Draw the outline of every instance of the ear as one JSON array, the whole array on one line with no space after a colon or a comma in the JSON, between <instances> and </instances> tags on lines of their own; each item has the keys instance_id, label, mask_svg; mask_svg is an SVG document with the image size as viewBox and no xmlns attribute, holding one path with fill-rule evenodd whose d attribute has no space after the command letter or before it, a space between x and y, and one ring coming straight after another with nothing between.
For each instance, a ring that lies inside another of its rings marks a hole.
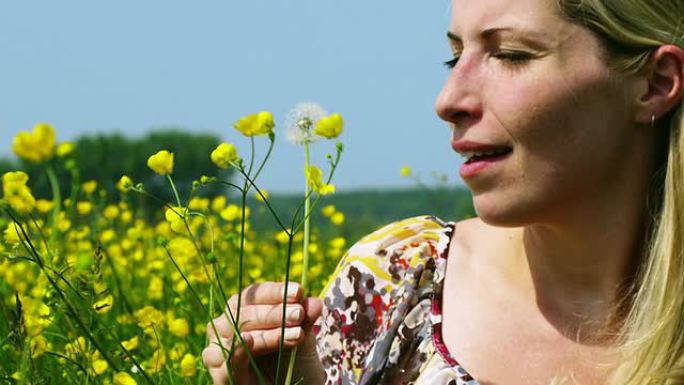
<instances>
[{"instance_id":1,"label":"ear","mask_svg":"<svg viewBox=\"0 0 684 385\"><path fill-rule=\"evenodd\" d=\"M644 79L647 83L646 91L641 92L637 104L635 120L640 123L650 124L653 115L657 119L668 113L673 107L681 102L684 89L684 50L674 45L663 45L654 50L651 56L650 65L644 75Z\"/></svg>"}]
</instances>

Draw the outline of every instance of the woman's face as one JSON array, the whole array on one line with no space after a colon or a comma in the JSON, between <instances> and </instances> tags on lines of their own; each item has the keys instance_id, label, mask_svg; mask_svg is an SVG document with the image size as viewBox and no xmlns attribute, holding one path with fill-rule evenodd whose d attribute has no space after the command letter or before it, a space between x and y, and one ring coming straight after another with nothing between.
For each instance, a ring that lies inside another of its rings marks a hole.
<instances>
[{"instance_id":1,"label":"woman's face","mask_svg":"<svg viewBox=\"0 0 684 385\"><path fill-rule=\"evenodd\" d=\"M624 177L631 152L638 143L630 107L627 81L617 81L602 59L600 44L589 31L560 18L553 0L454 0L449 39L454 55L453 68L436 102L437 114L452 126L452 146L458 152L496 150L508 153L473 158L461 168L461 176L472 192L476 210L484 221L492 224L516 226L542 219L539 215L560 213L572 203L599 194L609 194L618 178ZM478 145L495 146L488 149Z\"/></svg>"}]
</instances>

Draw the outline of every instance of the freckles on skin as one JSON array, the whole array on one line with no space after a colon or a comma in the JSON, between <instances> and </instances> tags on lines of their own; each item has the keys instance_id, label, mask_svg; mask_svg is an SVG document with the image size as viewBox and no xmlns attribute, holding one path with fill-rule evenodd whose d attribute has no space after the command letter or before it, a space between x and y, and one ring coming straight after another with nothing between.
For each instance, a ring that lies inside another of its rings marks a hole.
<instances>
[{"instance_id":1,"label":"freckles on skin","mask_svg":"<svg viewBox=\"0 0 684 385\"><path fill-rule=\"evenodd\" d=\"M549 58L544 66L531 67L528 73L522 72L505 80L491 78L482 86L484 109L490 113L489 119L508 133L514 147L513 157L499 177L472 187L478 213L492 224L516 226L522 224L514 218L533 219L535 214L588 194L599 184L610 180L619 162L621 139L627 140L627 135L621 135L618 131L625 128L623 107L624 102L611 81L609 70L599 59L598 50L595 55L584 45L584 54L567 52L564 58ZM516 202L513 208L508 202Z\"/></svg>"}]
</instances>

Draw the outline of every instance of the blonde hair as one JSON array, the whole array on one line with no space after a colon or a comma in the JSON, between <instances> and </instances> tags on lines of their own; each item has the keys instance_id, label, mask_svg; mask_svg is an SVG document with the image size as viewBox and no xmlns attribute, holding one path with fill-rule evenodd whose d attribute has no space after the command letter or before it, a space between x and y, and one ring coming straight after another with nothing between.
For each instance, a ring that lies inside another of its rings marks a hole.
<instances>
[{"instance_id":1,"label":"blonde hair","mask_svg":"<svg viewBox=\"0 0 684 385\"><path fill-rule=\"evenodd\" d=\"M623 314L614 344L618 359L607 384L616 385L684 384L684 126L681 104L660 119L659 126L669 129L667 152L656 175L649 199L650 218L644 235L645 247L638 271L615 310L616 314ZM636 73L648 68L651 52L663 44L674 44L684 49L682 32L684 20L684 0L556 0L563 17L592 31L602 43L606 54L606 63L619 74Z\"/></svg>"}]
</instances>

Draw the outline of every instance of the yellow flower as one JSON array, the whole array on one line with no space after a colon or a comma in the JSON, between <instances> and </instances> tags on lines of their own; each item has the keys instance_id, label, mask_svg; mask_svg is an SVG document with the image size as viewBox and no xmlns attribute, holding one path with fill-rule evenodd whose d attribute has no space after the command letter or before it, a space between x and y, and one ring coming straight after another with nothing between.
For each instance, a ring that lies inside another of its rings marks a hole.
<instances>
[{"instance_id":1,"label":"yellow flower","mask_svg":"<svg viewBox=\"0 0 684 385\"><path fill-rule=\"evenodd\" d=\"M345 246L346 242L345 238L341 237L337 237L330 240L329 244L331 248L341 249L342 248Z\"/></svg>"},{"instance_id":2,"label":"yellow flower","mask_svg":"<svg viewBox=\"0 0 684 385\"><path fill-rule=\"evenodd\" d=\"M332 223L339 226L340 225L344 223L345 217L343 213L341 212L337 212L331 216L330 219Z\"/></svg>"},{"instance_id":3,"label":"yellow flower","mask_svg":"<svg viewBox=\"0 0 684 385\"><path fill-rule=\"evenodd\" d=\"M220 217L227 221L231 221L241 219L242 213L239 206L234 204L230 204L224 209L219 213ZM248 218L250 214L250 208L246 206L245 211L245 218Z\"/></svg>"},{"instance_id":4,"label":"yellow flower","mask_svg":"<svg viewBox=\"0 0 684 385\"><path fill-rule=\"evenodd\" d=\"M127 373L123 372L119 372L114 375L113 382L114 385L137 385L137 382Z\"/></svg>"},{"instance_id":5,"label":"yellow flower","mask_svg":"<svg viewBox=\"0 0 684 385\"><path fill-rule=\"evenodd\" d=\"M163 369L165 365L166 361L166 356L165 352L161 349L157 349L153 354L149 361L148 361L146 366L147 370L151 373L156 373Z\"/></svg>"},{"instance_id":6,"label":"yellow flower","mask_svg":"<svg viewBox=\"0 0 684 385\"><path fill-rule=\"evenodd\" d=\"M66 344L64 349L67 354L70 358L75 358L82 354L86 352L86 341L84 337L80 336L73 341Z\"/></svg>"},{"instance_id":7,"label":"yellow flower","mask_svg":"<svg viewBox=\"0 0 684 385\"><path fill-rule=\"evenodd\" d=\"M25 185L29 179L28 174L22 171L15 171L13 172L7 172L3 175L2 179L3 185L3 189L7 188L7 186L16 185L14 184Z\"/></svg>"},{"instance_id":8,"label":"yellow flower","mask_svg":"<svg viewBox=\"0 0 684 385\"><path fill-rule=\"evenodd\" d=\"M107 295L107 296L101 299L93 304L93 308L97 314L104 314L109 312L112 308L113 302L113 296L111 295Z\"/></svg>"},{"instance_id":9,"label":"yellow flower","mask_svg":"<svg viewBox=\"0 0 684 385\"><path fill-rule=\"evenodd\" d=\"M17 226L14 222L10 222L7 226L4 232L4 237L5 241L9 244L16 245L20 243L21 241L21 237L20 237L18 225Z\"/></svg>"},{"instance_id":10,"label":"yellow flower","mask_svg":"<svg viewBox=\"0 0 684 385\"><path fill-rule=\"evenodd\" d=\"M35 163L42 163L53 156L55 149L55 133L53 127L46 123L38 123L33 128L32 132L22 131L13 139L13 152L22 159Z\"/></svg>"},{"instance_id":11,"label":"yellow flower","mask_svg":"<svg viewBox=\"0 0 684 385\"><path fill-rule=\"evenodd\" d=\"M181 371L181 375L184 377L192 377L196 375L197 365L196 359L193 355L189 354L185 354L181 361L180 365Z\"/></svg>"},{"instance_id":12,"label":"yellow flower","mask_svg":"<svg viewBox=\"0 0 684 385\"><path fill-rule=\"evenodd\" d=\"M74 143L70 142L63 142L58 145L56 151L57 155L62 158L67 156L73 153L75 147Z\"/></svg>"},{"instance_id":13,"label":"yellow flower","mask_svg":"<svg viewBox=\"0 0 684 385\"><path fill-rule=\"evenodd\" d=\"M314 132L316 135L330 139L338 137L341 133L343 129L343 120L340 114L335 113L327 117L322 118L315 127Z\"/></svg>"},{"instance_id":14,"label":"yellow flower","mask_svg":"<svg viewBox=\"0 0 684 385\"><path fill-rule=\"evenodd\" d=\"M78 201L76 205L77 210L80 215L87 215L91 213L92 209L92 203L89 201Z\"/></svg>"},{"instance_id":15,"label":"yellow flower","mask_svg":"<svg viewBox=\"0 0 684 385\"><path fill-rule=\"evenodd\" d=\"M221 143L216 149L212 151L211 156L210 156L213 163L219 167L225 169L231 166L231 164L237 161L238 159L237 151L234 145L229 143Z\"/></svg>"},{"instance_id":16,"label":"yellow flower","mask_svg":"<svg viewBox=\"0 0 684 385\"><path fill-rule=\"evenodd\" d=\"M405 177L409 176L411 172L411 168L409 166L405 166L401 168L400 173L401 177Z\"/></svg>"},{"instance_id":17,"label":"yellow flower","mask_svg":"<svg viewBox=\"0 0 684 385\"><path fill-rule=\"evenodd\" d=\"M117 236L116 232L112 229L111 228L103 231L102 232L100 236L100 241L104 244L106 244L114 240Z\"/></svg>"},{"instance_id":18,"label":"yellow flower","mask_svg":"<svg viewBox=\"0 0 684 385\"><path fill-rule=\"evenodd\" d=\"M276 232L275 238L278 243L283 244L287 244L289 241L289 237L286 232L281 230L277 234Z\"/></svg>"},{"instance_id":19,"label":"yellow flower","mask_svg":"<svg viewBox=\"0 0 684 385\"><path fill-rule=\"evenodd\" d=\"M260 112L256 114L251 114L241 118L234 124L234 128L236 129L244 135L248 137L262 135L266 135L272 132L275 125L273 117L270 112Z\"/></svg>"},{"instance_id":20,"label":"yellow flower","mask_svg":"<svg viewBox=\"0 0 684 385\"><path fill-rule=\"evenodd\" d=\"M307 181L309 185L313 190L321 195L326 195L334 193L335 189L334 185L330 184L325 184L323 181L323 176L322 172L317 166L311 166L307 169L305 169L305 173Z\"/></svg>"},{"instance_id":21,"label":"yellow flower","mask_svg":"<svg viewBox=\"0 0 684 385\"><path fill-rule=\"evenodd\" d=\"M193 197L188 204L188 207L190 210L203 212L208 210L210 202L208 198Z\"/></svg>"},{"instance_id":22,"label":"yellow flower","mask_svg":"<svg viewBox=\"0 0 684 385\"><path fill-rule=\"evenodd\" d=\"M165 150L162 150L149 157L147 163L148 167L156 173L160 175L168 175L172 173L174 165L174 154L169 152Z\"/></svg>"},{"instance_id":23,"label":"yellow flower","mask_svg":"<svg viewBox=\"0 0 684 385\"><path fill-rule=\"evenodd\" d=\"M153 326L158 327L163 324L164 317L162 313L154 307L150 306L145 306L134 313L138 326L145 328Z\"/></svg>"},{"instance_id":24,"label":"yellow flower","mask_svg":"<svg viewBox=\"0 0 684 385\"><path fill-rule=\"evenodd\" d=\"M53 209L54 205L54 202L52 201L47 200L43 199L38 199L36 202L36 208L41 214L45 214L49 212Z\"/></svg>"},{"instance_id":25,"label":"yellow flower","mask_svg":"<svg viewBox=\"0 0 684 385\"><path fill-rule=\"evenodd\" d=\"M138 336L136 336L126 341L123 341L122 344L126 350L132 350L136 349L139 345L139 340Z\"/></svg>"},{"instance_id":26,"label":"yellow flower","mask_svg":"<svg viewBox=\"0 0 684 385\"><path fill-rule=\"evenodd\" d=\"M3 189L3 197L12 208L19 214L24 215L32 212L36 204L36 201L32 194L30 189L26 184L29 178L27 174L21 171L15 172L8 172L2 175Z\"/></svg>"},{"instance_id":27,"label":"yellow flower","mask_svg":"<svg viewBox=\"0 0 684 385\"><path fill-rule=\"evenodd\" d=\"M61 232L66 233L71 227L71 222L68 218L66 212L62 211L63 212L59 212L57 217L56 224L57 222L57 227Z\"/></svg>"},{"instance_id":28,"label":"yellow flower","mask_svg":"<svg viewBox=\"0 0 684 385\"><path fill-rule=\"evenodd\" d=\"M215 197L212 201L211 205L211 209L216 212L220 212L221 211L225 208L227 200L225 196L221 195Z\"/></svg>"},{"instance_id":29,"label":"yellow flower","mask_svg":"<svg viewBox=\"0 0 684 385\"><path fill-rule=\"evenodd\" d=\"M336 207L333 205L325 205L321 210L322 214L326 217L331 217L336 211Z\"/></svg>"},{"instance_id":30,"label":"yellow flower","mask_svg":"<svg viewBox=\"0 0 684 385\"><path fill-rule=\"evenodd\" d=\"M186 319L179 318L177 319L173 319L168 322L168 327L170 332L175 335L182 338L187 336L189 333L189 325Z\"/></svg>"},{"instance_id":31,"label":"yellow flower","mask_svg":"<svg viewBox=\"0 0 684 385\"><path fill-rule=\"evenodd\" d=\"M120 213L119 209L116 205L110 204L109 205L105 207L102 213L103 216L107 219L112 220L118 217Z\"/></svg>"},{"instance_id":32,"label":"yellow flower","mask_svg":"<svg viewBox=\"0 0 684 385\"><path fill-rule=\"evenodd\" d=\"M160 299L163 297L164 281L159 277L154 276L150 281L147 292L149 299Z\"/></svg>"},{"instance_id":33,"label":"yellow flower","mask_svg":"<svg viewBox=\"0 0 684 385\"><path fill-rule=\"evenodd\" d=\"M165 218L167 222L169 222L172 230L178 233L183 233L186 229L184 219L185 212L185 208L181 207L175 207L171 208L167 208L165 211Z\"/></svg>"},{"instance_id":34,"label":"yellow flower","mask_svg":"<svg viewBox=\"0 0 684 385\"><path fill-rule=\"evenodd\" d=\"M30 343L30 349L32 358L39 357L47 351L51 349L51 345L49 341L41 334L31 338Z\"/></svg>"},{"instance_id":35,"label":"yellow flower","mask_svg":"<svg viewBox=\"0 0 684 385\"><path fill-rule=\"evenodd\" d=\"M134 184L133 180L129 177L125 175L123 175L117 183L116 186L119 191L123 192L127 192L132 188ZM148 163L149 165L149 161L148 159Z\"/></svg>"},{"instance_id":36,"label":"yellow flower","mask_svg":"<svg viewBox=\"0 0 684 385\"><path fill-rule=\"evenodd\" d=\"M128 210L121 212L121 214L120 219L121 223L126 224L130 223L133 218L133 214Z\"/></svg>"},{"instance_id":37,"label":"yellow flower","mask_svg":"<svg viewBox=\"0 0 684 385\"><path fill-rule=\"evenodd\" d=\"M260 189L261 194L258 193L260 192L255 192L255 197L257 201L261 202L265 202L266 201L264 200L269 198L269 194L267 190L263 189Z\"/></svg>"},{"instance_id":38,"label":"yellow flower","mask_svg":"<svg viewBox=\"0 0 684 385\"><path fill-rule=\"evenodd\" d=\"M89 195L93 193L96 190L97 186L97 181L95 180L90 180L83 183L82 183L81 187L85 194Z\"/></svg>"},{"instance_id":39,"label":"yellow flower","mask_svg":"<svg viewBox=\"0 0 684 385\"><path fill-rule=\"evenodd\" d=\"M109 366L106 360L102 359L98 359L93 361L92 366L92 370L96 376L100 375L106 371L109 367Z\"/></svg>"}]
</instances>

